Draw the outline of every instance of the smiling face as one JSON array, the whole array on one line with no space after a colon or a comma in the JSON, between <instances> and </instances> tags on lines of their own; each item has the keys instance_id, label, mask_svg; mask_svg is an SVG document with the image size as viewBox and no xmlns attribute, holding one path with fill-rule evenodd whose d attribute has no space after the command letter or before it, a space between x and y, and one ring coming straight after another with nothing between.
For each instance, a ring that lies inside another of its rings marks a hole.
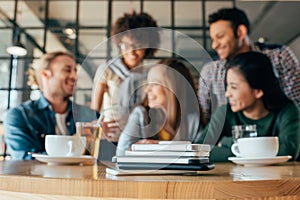
<instances>
[{"instance_id":1,"label":"smiling face","mask_svg":"<svg viewBox=\"0 0 300 200\"><path fill-rule=\"evenodd\" d=\"M258 89L254 89L250 87L250 86L242 74L235 68L230 68L227 73L226 80L227 85L226 90L225 96L228 98L231 109L233 112L244 111L250 111L256 109L258 103L262 101L261 99L262 95L262 91Z\"/></svg>"},{"instance_id":2,"label":"smiling face","mask_svg":"<svg viewBox=\"0 0 300 200\"><path fill-rule=\"evenodd\" d=\"M212 40L212 48L216 51L219 56L221 60L230 59L241 51L241 46L242 44L240 39L234 35L234 32L232 27L230 21L220 20L215 22L210 25L210 36Z\"/></svg>"},{"instance_id":3,"label":"smiling face","mask_svg":"<svg viewBox=\"0 0 300 200\"><path fill-rule=\"evenodd\" d=\"M74 87L75 87L75 83L77 78L77 74L76 63L72 58L66 55L62 55L57 57L51 62L49 69L45 70L44 72L46 79L47 77L47 82L44 86L45 89L51 93L51 95L60 96L67 98L71 96L72 96Z\"/></svg>"},{"instance_id":4,"label":"smiling face","mask_svg":"<svg viewBox=\"0 0 300 200\"><path fill-rule=\"evenodd\" d=\"M142 61L145 55L145 49L141 49L142 45L135 41L131 38L125 35L126 36L123 36L119 44L120 49L122 54L124 64L130 69L137 67Z\"/></svg>"},{"instance_id":5,"label":"smiling face","mask_svg":"<svg viewBox=\"0 0 300 200\"><path fill-rule=\"evenodd\" d=\"M163 81L166 77L162 74L165 74L162 68L158 67L153 67L149 72L147 79L148 85L146 89L147 98L148 100L148 104L150 108L157 107L161 107L167 108L167 90Z\"/></svg>"}]
</instances>

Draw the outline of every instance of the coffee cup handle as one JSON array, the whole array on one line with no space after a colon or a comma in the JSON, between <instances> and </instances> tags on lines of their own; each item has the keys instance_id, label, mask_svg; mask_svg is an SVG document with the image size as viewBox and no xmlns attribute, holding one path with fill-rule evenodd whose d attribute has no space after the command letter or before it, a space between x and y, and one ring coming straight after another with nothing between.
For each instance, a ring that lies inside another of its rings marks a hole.
<instances>
[{"instance_id":1,"label":"coffee cup handle","mask_svg":"<svg viewBox=\"0 0 300 200\"><path fill-rule=\"evenodd\" d=\"M68 144L69 150L67 154L67 156L74 156L75 148L74 141L70 140L69 142L68 140Z\"/></svg>"},{"instance_id":2,"label":"coffee cup handle","mask_svg":"<svg viewBox=\"0 0 300 200\"><path fill-rule=\"evenodd\" d=\"M231 150L234 155L238 157L242 157L240 153L238 148L238 144L236 143L235 143L231 146Z\"/></svg>"}]
</instances>

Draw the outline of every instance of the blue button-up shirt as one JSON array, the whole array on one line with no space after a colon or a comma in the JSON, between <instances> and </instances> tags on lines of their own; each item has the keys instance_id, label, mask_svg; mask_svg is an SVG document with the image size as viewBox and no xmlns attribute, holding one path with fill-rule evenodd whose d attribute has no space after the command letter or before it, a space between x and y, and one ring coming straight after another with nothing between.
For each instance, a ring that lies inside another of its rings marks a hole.
<instances>
[{"instance_id":1,"label":"blue button-up shirt","mask_svg":"<svg viewBox=\"0 0 300 200\"><path fill-rule=\"evenodd\" d=\"M32 159L31 155L27 152L45 153L45 136L51 134L56 134L55 131L56 123L55 114L50 104L42 94L39 99L35 101L28 101L8 111L6 118L4 122L5 132L5 140L8 150L10 154L13 159ZM72 135L76 133L75 121L84 121L86 122L96 120L98 116L96 112L92 110L87 107L76 104L73 104L70 100L68 103L67 115L65 123L67 128L70 135Z\"/></svg>"}]
</instances>

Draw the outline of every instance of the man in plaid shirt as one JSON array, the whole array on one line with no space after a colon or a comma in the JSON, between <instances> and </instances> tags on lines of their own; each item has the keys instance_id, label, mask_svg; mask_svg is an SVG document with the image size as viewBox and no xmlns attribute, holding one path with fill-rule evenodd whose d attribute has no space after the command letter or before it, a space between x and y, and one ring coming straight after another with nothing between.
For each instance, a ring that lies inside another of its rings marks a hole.
<instances>
[{"instance_id":1,"label":"man in plaid shirt","mask_svg":"<svg viewBox=\"0 0 300 200\"><path fill-rule=\"evenodd\" d=\"M200 74L198 94L200 104L203 110L206 119L208 122L215 109L219 106L227 103L227 99L225 97L225 87L224 82L226 66L226 61L231 59L237 54L249 51L257 51L263 53L269 57L273 65L274 72L277 77L284 92L296 105L300 105L300 70L299 61L289 47L282 45L270 45L258 43L252 43L249 37L250 27L248 18L242 10L235 8L223 8L214 13L209 16L210 32L210 36L212 40L212 48L217 52L219 59L204 66Z\"/></svg>"}]
</instances>

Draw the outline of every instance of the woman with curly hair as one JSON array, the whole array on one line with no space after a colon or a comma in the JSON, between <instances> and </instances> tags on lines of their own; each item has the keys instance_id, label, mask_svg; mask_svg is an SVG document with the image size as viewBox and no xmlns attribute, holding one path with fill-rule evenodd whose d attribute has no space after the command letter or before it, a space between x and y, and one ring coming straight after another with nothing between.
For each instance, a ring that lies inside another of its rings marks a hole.
<instances>
[{"instance_id":1,"label":"woman with curly hair","mask_svg":"<svg viewBox=\"0 0 300 200\"><path fill-rule=\"evenodd\" d=\"M132 13L126 13L117 19L112 28L111 35L112 35L111 40L117 47L119 54L111 59L106 63L98 68L94 78L91 108L103 114L105 123L109 128L109 129L106 139L114 144L108 143L104 139L101 144L101 148L105 148L106 150L103 156L103 160L109 160L111 156L107 149L114 149L120 133L121 131L118 124L125 124L128 116L126 113L127 107L137 103L142 98L144 94L136 90L135 84L140 84L145 78L144 68L138 66L142 65L145 58L154 56L160 42L159 32L156 21L148 14L143 12L139 13L134 12ZM128 105L127 100L131 98L133 93L135 94L134 100ZM115 110L115 105L118 105L118 111ZM119 101L121 100L126 104L122 107L123 103ZM120 113L122 116L122 121L120 121ZM122 84L126 87L121 89ZM120 94L121 90L125 91L121 94ZM124 112L120 112L120 110L125 110Z\"/></svg>"},{"instance_id":2,"label":"woman with curly hair","mask_svg":"<svg viewBox=\"0 0 300 200\"><path fill-rule=\"evenodd\" d=\"M152 29L149 27L157 27L156 21L149 15L143 12L139 13L134 12L130 14L126 13L115 22L112 29L112 40L119 50L120 55L110 60L104 65L100 66L97 71L94 80L93 94L91 107L97 111L105 110L107 107L111 107L114 101L116 104L118 100L117 95L119 92L118 90L122 82L129 76L133 69L142 64L144 58L153 56L160 42L159 34L157 29Z\"/></svg>"}]
</instances>

